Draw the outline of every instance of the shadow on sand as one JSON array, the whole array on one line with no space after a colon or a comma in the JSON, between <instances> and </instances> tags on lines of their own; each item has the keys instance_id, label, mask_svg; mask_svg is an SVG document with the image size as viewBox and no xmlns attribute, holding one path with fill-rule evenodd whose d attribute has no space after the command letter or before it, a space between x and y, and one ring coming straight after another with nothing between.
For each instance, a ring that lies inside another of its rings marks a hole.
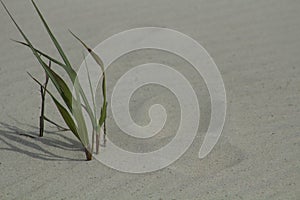
<instances>
[{"instance_id":1,"label":"shadow on sand","mask_svg":"<svg viewBox=\"0 0 300 200\"><path fill-rule=\"evenodd\" d=\"M11 151L20 153L29 156L33 158L44 160L65 161L81 161L84 159L74 159L58 155L53 153L42 146L48 146L56 148L67 151L82 151L82 147L80 143L63 135L67 133L55 131L45 131L45 133L50 135L50 137L45 136L43 137L38 137L38 129L39 128L28 125L28 126L37 130L37 131L26 131L15 126L0 122L0 141L5 144L0 146L0 151ZM20 147L25 146L24 149Z\"/></svg>"}]
</instances>

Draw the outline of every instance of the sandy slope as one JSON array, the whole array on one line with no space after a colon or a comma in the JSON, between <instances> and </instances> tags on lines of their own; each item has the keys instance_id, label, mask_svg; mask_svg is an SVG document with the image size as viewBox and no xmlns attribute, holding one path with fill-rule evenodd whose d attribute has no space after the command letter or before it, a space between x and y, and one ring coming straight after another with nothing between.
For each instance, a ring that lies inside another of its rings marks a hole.
<instances>
[{"instance_id":1,"label":"sandy slope","mask_svg":"<svg viewBox=\"0 0 300 200\"><path fill-rule=\"evenodd\" d=\"M202 160L198 160L197 154L209 121L209 95L201 77L193 76L193 72L185 62L173 56L150 51L136 52L122 58L111 66L108 72L109 80L109 93L117 79L123 72L138 64L151 61L162 61L179 69L192 83L201 102L202 116L198 135L190 149L175 163L161 171L140 175L125 174L111 169L96 161L86 162L79 145L70 133L53 133L54 127L47 127L48 132L44 138L34 139L18 135L24 133L37 136L39 95L37 87L26 74L28 70L41 79L43 74L30 52L9 41L10 38L21 38L2 8L0 15L1 34L0 41L0 127L0 199L110 199L299 199L300 169L299 155L300 81L300 27L299 0L287 0L243 1L237 0L215 1L190 0L186 1L152 1L138 0L100 1L92 0L87 3L78 0L52 1L41 0L37 3L43 11L58 38L62 43L74 65L78 66L82 62L80 45L67 33L68 28L79 34L86 42L94 46L111 35L130 28L149 26L167 27L186 33L202 44L209 52L217 64L223 77L227 93L228 107L226 122L222 137L210 155ZM179 119L173 114L177 104L168 93L159 94L162 88L143 89L133 97L138 102L131 105L132 117L142 124L147 122L146 112L150 104L158 102L176 105L168 107L172 119L164 130L162 137L151 142L146 148L162 146L169 141ZM5 2L36 45L54 55L56 54L29 1L10 0ZM125 138L109 117L109 131L113 140L122 147L132 150L142 147L140 143ZM59 120L50 100L47 112L50 117Z\"/></svg>"}]
</instances>

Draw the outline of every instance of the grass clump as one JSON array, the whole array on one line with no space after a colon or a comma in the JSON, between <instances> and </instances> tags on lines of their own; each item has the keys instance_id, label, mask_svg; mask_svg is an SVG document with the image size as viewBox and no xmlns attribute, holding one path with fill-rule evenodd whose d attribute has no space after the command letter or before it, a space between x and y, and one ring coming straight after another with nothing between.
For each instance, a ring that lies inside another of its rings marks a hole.
<instances>
[{"instance_id":1,"label":"grass clump","mask_svg":"<svg viewBox=\"0 0 300 200\"><path fill-rule=\"evenodd\" d=\"M28 72L29 76L40 86L41 92L42 103L40 121L40 136L43 136L44 120L48 121L61 128L64 128L45 117L44 112L45 95L48 93L52 99L69 130L70 130L81 143L85 151L87 160L91 160L94 149L94 140L96 144L96 153L99 154L100 134L100 130L103 125L104 131L104 139L106 134L106 123L105 125L107 111L106 88L106 83L104 67L103 63L99 56L81 40L75 34L70 31L73 36L84 46L91 55L95 61L102 69L102 88L103 102L99 119L96 118L96 113L95 104L93 100L93 108L91 107L81 86L77 79L77 74L71 64L61 46L55 37L35 2L32 0L31 1L43 24L47 32L55 46L63 62L61 62L37 49L33 45L17 23L5 5L2 0L0 0L4 8L14 24L26 42L15 41L21 44L30 48L30 49L44 71L46 75L46 80L44 84L39 81ZM67 74L71 81L72 85L71 85L75 90L74 95L71 91L65 80L60 75L55 72L51 66L51 62L60 67L62 67ZM83 115L84 110L88 115L93 127L92 140L92 144L89 143L87 128L85 119ZM63 101L61 103L47 88L48 80L50 80ZM48 66L45 61L45 59L49 61ZM92 99L96 98L92 92Z\"/></svg>"}]
</instances>

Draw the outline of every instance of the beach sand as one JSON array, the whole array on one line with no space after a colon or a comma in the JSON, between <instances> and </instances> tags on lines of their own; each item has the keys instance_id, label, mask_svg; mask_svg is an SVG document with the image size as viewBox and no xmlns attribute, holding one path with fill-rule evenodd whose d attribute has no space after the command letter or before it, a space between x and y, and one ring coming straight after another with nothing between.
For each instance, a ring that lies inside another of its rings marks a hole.
<instances>
[{"instance_id":1,"label":"beach sand","mask_svg":"<svg viewBox=\"0 0 300 200\"><path fill-rule=\"evenodd\" d=\"M210 98L203 79L196 75L189 64L173 55L152 50L134 52L119 59L108 69L108 93L110 95L114 84L122 74L136 65L148 62L163 62L179 70L192 84L200 101L201 117L197 136L190 148L182 157L169 166L159 171L143 174L135 174L123 173L107 167L96 160L86 162L81 146L70 132L56 132L54 127L47 124L44 138L38 138L38 125L40 98L39 89L26 73L30 72L42 81L45 74L29 50L11 41L10 39L22 39L2 7L0 14L0 111L0 199L152 199L156 200L185 199L300 199L300 164L299 160L300 146L299 127L300 111L300 2L295 0L278 1L280 0L251 1L227 0L223 1L179 0L150 1L142 0L84 1L74 0L54 1L38 0L38 5L73 64L78 67L82 61L82 46L69 34L68 29L76 33L87 43L93 47L112 35L131 28L153 26L170 28L186 34L198 41L209 53L219 68L225 85L227 97L227 115L223 132L217 144L211 153L203 159L198 159L198 152L210 119ZM159 102L166 105L170 118L160 136L144 144L124 136L113 120L110 111L108 121L108 133L113 141L123 148L134 151L141 150L147 151L159 148L169 142L178 126L178 103L170 93L159 86L151 88L142 88L134 94L130 107L132 118L142 125L149 121L147 111L152 103ZM54 56L58 56L30 1L6 0L6 4L24 30L36 46ZM48 97L46 114L50 119L63 123L51 101ZM28 134L37 138L26 137L21 134Z\"/></svg>"}]
</instances>

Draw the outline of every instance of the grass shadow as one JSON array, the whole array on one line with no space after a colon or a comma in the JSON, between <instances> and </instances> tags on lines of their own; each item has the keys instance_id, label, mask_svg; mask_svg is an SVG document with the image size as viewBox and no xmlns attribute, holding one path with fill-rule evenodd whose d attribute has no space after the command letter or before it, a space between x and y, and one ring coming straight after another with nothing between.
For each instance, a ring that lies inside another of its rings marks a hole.
<instances>
[{"instance_id":1,"label":"grass shadow","mask_svg":"<svg viewBox=\"0 0 300 200\"><path fill-rule=\"evenodd\" d=\"M42 146L48 146L60 149L66 151L82 151L82 147L80 143L74 140L63 135L64 133L51 131L45 131L46 135L43 137L38 137L38 132L38 128L33 126L27 125L28 126L37 130L37 131L26 131L15 126L1 122L0 123L0 141L4 143L8 147L0 147L0 151L11 151L21 153L33 158L44 160L61 161L81 161L85 159L76 159L70 158L63 156L58 155L50 151ZM46 137L48 133L51 137ZM25 146L24 149L20 147Z\"/></svg>"}]
</instances>

